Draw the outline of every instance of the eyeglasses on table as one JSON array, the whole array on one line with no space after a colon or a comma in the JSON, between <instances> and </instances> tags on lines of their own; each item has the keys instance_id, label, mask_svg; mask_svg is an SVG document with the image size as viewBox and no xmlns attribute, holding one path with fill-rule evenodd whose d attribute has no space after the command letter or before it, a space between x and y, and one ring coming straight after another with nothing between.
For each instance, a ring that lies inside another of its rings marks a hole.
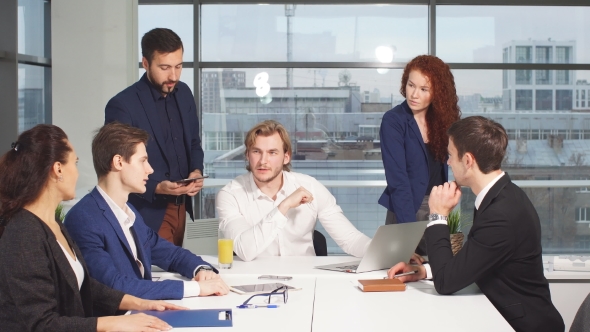
<instances>
[{"instance_id":1,"label":"eyeglasses on table","mask_svg":"<svg viewBox=\"0 0 590 332\"><path fill-rule=\"evenodd\" d=\"M282 286L278 288L269 293L254 294L240 305L236 307L239 308L250 308L263 307L267 307L271 308L270 301L271 303L271 298L273 295L282 296L283 298L284 303L286 304L288 299L288 287L286 286ZM268 301L269 305L267 306L252 304L248 302L257 296L268 296ZM276 306L271 306L274 307L278 307Z\"/></svg>"}]
</instances>

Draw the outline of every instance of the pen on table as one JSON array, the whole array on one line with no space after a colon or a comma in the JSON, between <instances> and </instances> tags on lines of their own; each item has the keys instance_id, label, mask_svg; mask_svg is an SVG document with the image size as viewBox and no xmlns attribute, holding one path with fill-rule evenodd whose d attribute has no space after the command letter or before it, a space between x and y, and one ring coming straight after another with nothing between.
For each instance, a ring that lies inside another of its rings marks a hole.
<instances>
[{"instance_id":1,"label":"pen on table","mask_svg":"<svg viewBox=\"0 0 590 332\"><path fill-rule=\"evenodd\" d=\"M245 304L247 305L241 305L236 307L239 308L246 309L265 308L279 308L279 305L275 304L261 305Z\"/></svg>"},{"instance_id":2,"label":"pen on table","mask_svg":"<svg viewBox=\"0 0 590 332\"><path fill-rule=\"evenodd\" d=\"M418 272L417 270L413 270L408 272L407 272L394 275L393 278L397 278L403 276L414 274ZM383 279L388 279L388 277L384 277Z\"/></svg>"}]
</instances>

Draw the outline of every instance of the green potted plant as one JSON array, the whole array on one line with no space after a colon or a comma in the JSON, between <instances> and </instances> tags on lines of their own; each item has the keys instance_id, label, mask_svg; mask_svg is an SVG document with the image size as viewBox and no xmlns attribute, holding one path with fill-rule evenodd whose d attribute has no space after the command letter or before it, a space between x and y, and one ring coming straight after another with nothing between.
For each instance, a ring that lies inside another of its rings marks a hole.
<instances>
[{"instance_id":1,"label":"green potted plant","mask_svg":"<svg viewBox=\"0 0 590 332\"><path fill-rule=\"evenodd\" d=\"M450 233L450 238L453 255L455 255L461 250L464 240L464 234L462 233L462 229L467 226L472 224L472 222L468 221L461 215L461 211L457 209L452 211L447 217L447 221Z\"/></svg>"},{"instance_id":2,"label":"green potted plant","mask_svg":"<svg viewBox=\"0 0 590 332\"><path fill-rule=\"evenodd\" d=\"M64 206L60 203L56 208L55 213L55 217L56 221L61 222L64 220L65 216Z\"/></svg>"}]
</instances>

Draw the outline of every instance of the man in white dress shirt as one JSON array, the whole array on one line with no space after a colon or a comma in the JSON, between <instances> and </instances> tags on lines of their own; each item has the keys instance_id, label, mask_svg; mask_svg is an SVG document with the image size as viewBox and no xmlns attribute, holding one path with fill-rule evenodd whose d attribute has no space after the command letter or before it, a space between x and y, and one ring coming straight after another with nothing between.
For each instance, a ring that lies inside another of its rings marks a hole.
<instances>
[{"instance_id":1,"label":"man in white dress shirt","mask_svg":"<svg viewBox=\"0 0 590 332\"><path fill-rule=\"evenodd\" d=\"M238 177L221 189L216 198L216 207L220 222L220 230L228 237L234 240L234 251L243 261L250 261L259 256L315 256L312 237L318 218L329 234L346 253L359 257L363 256L370 241L368 237L356 229L344 215L333 196L321 183L311 176L290 171L292 151L290 139L286 130L279 122L268 120L255 125L248 133L245 139L246 153L246 168L249 172Z\"/></svg>"}]
</instances>

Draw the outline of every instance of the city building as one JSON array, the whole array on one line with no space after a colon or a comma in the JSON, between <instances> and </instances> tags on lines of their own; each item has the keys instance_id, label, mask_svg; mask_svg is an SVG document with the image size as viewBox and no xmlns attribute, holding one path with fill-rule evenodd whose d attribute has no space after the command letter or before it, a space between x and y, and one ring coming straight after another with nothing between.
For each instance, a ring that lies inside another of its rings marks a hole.
<instances>
[{"instance_id":1,"label":"city building","mask_svg":"<svg viewBox=\"0 0 590 332\"><path fill-rule=\"evenodd\" d=\"M575 94L575 101L573 111L578 112L590 112L590 83L586 80L579 80L576 82L574 96Z\"/></svg>"},{"instance_id":2,"label":"city building","mask_svg":"<svg viewBox=\"0 0 590 332\"><path fill-rule=\"evenodd\" d=\"M520 69L516 70L503 70L503 107L505 111L525 112L529 111L540 112L554 112L571 111L573 107L573 95L576 72L571 70L539 70ZM551 63L564 64L575 63L576 41L555 41L550 38L546 40L514 40L503 45L503 63L527 63L542 64Z\"/></svg>"},{"instance_id":3,"label":"city building","mask_svg":"<svg viewBox=\"0 0 590 332\"><path fill-rule=\"evenodd\" d=\"M244 71L235 71L231 69L224 69L219 71L203 71L201 76L202 78L202 85L201 104L204 112L209 113L220 113L222 109L222 105L221 92L225 89L245 88L245 80L246 76Z\"/></svg>"}]
</instances>

